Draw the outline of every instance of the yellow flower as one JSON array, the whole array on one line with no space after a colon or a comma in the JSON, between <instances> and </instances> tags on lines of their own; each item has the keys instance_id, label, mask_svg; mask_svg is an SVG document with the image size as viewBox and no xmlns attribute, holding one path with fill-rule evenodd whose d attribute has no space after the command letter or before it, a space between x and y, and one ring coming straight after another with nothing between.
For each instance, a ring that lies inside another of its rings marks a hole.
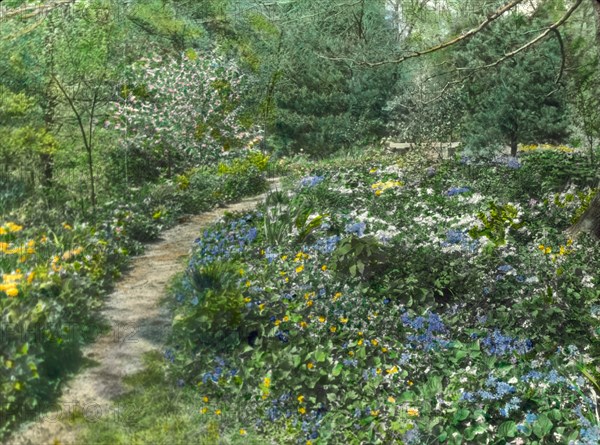
<instances>
[{"instance_id":1,"label":"yellow flower","mask_svg":"<svg viewBox=\"0 0 600 445\"><path fill-rule=\"evenodd\" d=\"M546 248L544 252L546 254L550 254L552 250L551 247L546 247Z\"/></svg>"},{"instance_id":2,"label":"yellow flower","mask_svg":"<svg viewBox=\"0 0 600 445\"><path fill-rule=\"evenodd\" d=\"M388 352L388 348L384 347L382 349L381 347L381 351L384 353L387 353Z\"/></svg>"},{"instance_id":3,"label":"yellow flower","mask_svg":"<svg viewBox=\"0 0 600 445\"><path fill-rule=\"evenodd\" d=\"M377 190L375 193L376 196L380 196L382 194L382 190Z\"/></svg>"},{"instance_id":4,"label":"yellow flower","mask_svg":"<svg viewBox=\"0 0 600 445\"><path fill-rule=\"evenodd\" d=\"M334 333L336 332L337 328L336 326L331 326L330 329L331 332Z\"/></svg>"},{"instance_id":5,"label":"yellow flower","mask_svg":"<svg viewBox=\"0 0 600 445\"><path fill-rule=\"evenodd\" d=\"M264 386L268 388L269 386L270 388L271 383L271 379L269 377L265 377L263 381Z\"/></svg>"},{"instance_id":6,"label":"yellow flower","mask_svg":"<svg viewBox=\"0 0 600 445\"><path fill-rule=\"evenodd\" d=\"M326 322L326 317L322 316L319 316L318 320L320 320L318 321L322 323Z\"/></svg>"},{"instance_id":7,"label":"yellow flower","mask_svg":"<svg viewBox=\"0 0 600 445\"><path fill-rule=\"evenodd\" d=\"M66 223L63 223L63 228L66 230L72 230L72 226Z\"/></svg>"},{"instance_id":8,"label":"yellow flower","mask_svg":"<svg viewBox=\"0 0 600 445\"><path fill-rule=\"evenodd\" d=\"M333 299L334 302L338 300L338 299L342 297L342 293L338 292L334 294Z\"/></svg>"},{"instance_id":9,"label":"yellow flower","mask_svg":"<svg viewBox=\"0 0 600 445\"><path fill-rule=\"evenodd\" d=\"M9 222L5 224L5 227L7 227L9 232L18 232L22 230L23 228L24 227L11 222Z\"/></svg>"},{"instance_id":10,"label":"yellow flower","mask_svg":"<svg viewBox=\"0 0 600 445\"><path fill-rule=\"evenodd\" d=\"M357 344L358 346L362 346L363 344L363 339L359 339L358 343Z\"/></svg>"},{"instance_id":11,"label":"yellow flower","mask_svg":"<svg viewBox=\"0 0 600 445\"><path fill-rule=\"evenodd\" d=\"M306 303L308 307L311 307L313 305L313 301L312 300L308 300L310 301L306 301L308 302Z\"/></svg>"},{"instance_id":12,"label":"yellow flower","mask_svg":"<svg viewBox=\"0 0 600 445\"><path fill-rule=\"evenodd\" d=\"M371 342L371 343L373 346L377 346L378 345L378 341L376 339L372 339Z\"/></svg>"},{"instance_id":13,"label":"yellow flower","mask_svg":"<svg viewBox=\"0 0 600 445\"><path fill-rule=\"evenodd\" d=\"M382 371L381 368L377 368L376 370L376 374L379 375L380 375Z\"/></svg>"},{"instance_id":14,"label":"yellow flower","mask_svg":"<svg viewBox=\"0 0 600 445\"><path fill-rule=\"evenodd\" d=\"M387 370L386 369L386 373L391 375L395 374L399 372L399 370L397 366L393 366L393 367Z\"/></svg>"},{"instance_id":15,"label":"yellow flower","mask_svg":"<svg viewBox=\"0 0 600 445\"><path fill-rule=\"evenodd\" d=\"M306 328L308 325L305 321L301 321L300 323L300 327L302 328Z\"/></svg>"},{"instance_id":16,"label":"yellow flower","mask_svg":"<svg viewBox=\"0 0 600 445\"><path fill-rule=\"evenodd\" d=\"M306 363L308 364L306 365L308 369L312 369L314 368L314 364L312 362L308 362L310 363Z\"/></svg>"},{"instance_id":17,"label":"yellow flower","mask_svg":"<svg viewBox=\"0 0 600 445\"><path fill-rule=\"evenodd\" d=\"M0 227L0 235L5 235L7 232L7 230L3 228L5 227L1 226Z\"/></svg>"},{"instance_id":18,"label":"yellow flower","mask_svg":"<svg viewBox=\"0 0 600 445\"><path fill-rule=\"evenodd\" d=\"M209 398L206 396L204 396L202 400L203 400L204 403L208 403L209 402Z\"/></svg>"},{"instance_id":19,"label":"yellow flower","mask_svg":"<svg viewBox=\"0 0 600 445\"><path fill-rule=\"evenodd\" d=\"M390 396L389 396L387 400L390 403L395 403L396 401L396 399L394 397Z\"/></svg>"},{"instance_id":20,"label":"yellow flower","mask_svg":"<svg viewBox=\"0 0 600 445\"><path fill-rule=\"evenodd\" d=\"M250 287L251 286L251 282L249 281L250 280L246 281L245 285L247 286L245 287Z\"/></svg>"},{"instance_id":21,"label":"yellow flower","mask_svg":"<svg viewBox=\"0 0 600 445\"><path fill-rule=\"evenodd\" d=\"M408 408L407 410L407 414L411 417L418 417L419 415L419 410L416 408Z\"/></svg>"},{"instance_id":22,"label":"yellow flower","mask_svg":"<svg viewBox=\"0 0 600 445\"><path fill-rule=\"evenodd\" d=\"M274 321L275 326L279 326L281 322L281 320L277 319Z\"/></svg>"},{"instance_id":23,"label":"yellow flower","mask_svg":"<svg viewBox=\"0 0 600 445\"><path fill-rule=\"evenodd\" d=\"M288 257L287 255L284 255L281 257L282 261L286 261Z\"/></svg>"},{"instance_id":24,"label":"yellow flower","mask_svg":"<svg viewBox=\"0 0 600 445\"><path fill-rule=\"evenodd\" d=\"M545 249L545 246L542 244L541 243L538 247L543 253Z\"/></svg>"},{"instance_id":25,"label":"yellow flower","mask_svg":"<svg viewBox=\"0 0 600 445\"><path fill-rule=\"evenodd\" d=\"M30 272L27 276L27 283L30 284L31 284L35 277L35 272Z\"/></svg>"},{"instance_id":26,"label":"yellow flower","mask_svg":"<svg viewBox=\"0 0 600 445\"><path fill-rule=\"evenodd\" d=\"M263 311L265 307L265 304L263 303L258 306L260 311Z\"/></svg>"},{"instance_id":27,"label":"yellow flower","mask_svg":"<svg viewBox=\"0 0 600 445\"><path fill-rule=\"evenodd\" d=\"M306 409L304 407L300 407L299 409L298 407L298 412L303 415L306 413Z\"/></svg>"},{"instance_id":28,"label":"yellow flower","mask_svg":"<svg viewBox=\"0 0 600 445\"><path fill-rule=\"evenodd\" d=\"M18 296L19 291L18 290L16 287L11 287L13 288L10 288L5 291L8 296L10 297L14 297Z\"/></svg>"},{"instance_id":29,"label":"yellow flower","mask_svg":"<svg viewBox=\"0 0 600 445\"><path fill-rule=\"evenodd\" d=\"M370 169L369 172L369 173L373 173L377 172L378 169L375 167L374 167Z\"/></svg>"},{"instance_id":30,"label":"yellow flower","mask_svg":"<svg viewBox=\"0 0 600 445\"><path fill-rule=\"evenodd\" d=\"M204 407L200 410L201 414L206 414L208 412L208 408L206 407Z\"/></svg>"},{"instance_id":31,"label":"yellow flower","mask_svg":"<svg viewBox=\"0 0 600 445\"><path fill-rule=\"evenodd\" d=\"M247 433L248 432L244 429L240 429L239 432L240 435L246 435Z\"/></svg>"},{"instance_id":32,"label":"yellow flower","mask_svg":"<svg viewBox=\"0 0 600 445\"><path fill-rule=\"evenodd\" d=\"M411 386L414 384L412 381L408 380L407 383L410 387Z\"/></svg>"},{"instance_id":33,"label":"yellow flower","mask_svg":"<svg viewBox=\"0 0 600 445\"><path fill-rule=\"evenodd\" d=\"M0 252L3 252L7 251L9 246L8 243L4 242L0 242Z\"/></svg>"},{"instance_id":34,"label":"yellow flower","mask_svg":"<svg viewBox=\"0 0 600 445\"><path fill-rule=\"evenodd\" d=\"M304 403L304 399L305 399L303 395L299 395L297 398L298 402L300 403Z\"/></svg>"},{"instance_id":35,"label":"yellow flower","mask_svg":"<svg viewBox=\"0 0 600 445\"><path fill-rule=\"evenodd\" d=\"M380 411L378 410L373 410L372 409L371 414L373 417L377 417L379 415Z\"/></svg>"},{"instance_id":36,"label":"yellow flower","mask_svg":"<svg viewBox=\"0 0 600 445\"><path fill-rule=\"evenodd\" d=\"M301 273L304 269L304 265L299 265L301 266L296 267L295 271L297 272L295 273Z\"/></svg>"},{"instance_id":37,"label":"yellow flower","mask_svg":"<svg viewBox=\"0 0 600 445\"><path fill-rule=\"evenodd\" d=\"M245 299L244 297L244 302L248 303L252 301L251 298L247 297Z\"/></svg>"},{"instance_id":38,"label":"yellow flower","mask_svg":"<svg viewBox=\"0 0 600 445\"><path fill-rule=\"evenodd\" d=\"M222 413L223 412L219 409L217 409L216 411L215 409L215 414L217 415L221 415Z\"/></svg>"},{"instance_id":39,"label":"yellow flower","mask_svg":"<svg viewBox=\"0 0 600 445\"><path fill-rule=\"evenodd\" d=\"M346 324L349 320L348 318L342 317L341 316L340 321L342 324Z\"/></svg>"},{"instance_id":40,"label":"yellow flower","mask_svg":"<svg viewBox=\"0 0 600 445\"><path fill-rule=\"evenodd\" d=\"M327 269L327 265L323 265L321 268L322 271L326 271Z\"/></svg>"},{"instance_id":41,"label":"yellow flower","mask_svg":"<svg viewBox=\"0 0 600 445\"><path fill-rule=\"evenodd\" d=\"M288 317L287 315L283 317L282 321L284 322L288 322L289 320L289 315Z\"/></svg>"},{"instance_id":42,"label":"yellow flower","mask_svg":"<svg viewBox=\"0 0 600 445\"><path fill-rule=\"evenodd\" d=\"M313 445L313 444L311 440L307 440L305 445Z\"/></svg>"}]
</instances>

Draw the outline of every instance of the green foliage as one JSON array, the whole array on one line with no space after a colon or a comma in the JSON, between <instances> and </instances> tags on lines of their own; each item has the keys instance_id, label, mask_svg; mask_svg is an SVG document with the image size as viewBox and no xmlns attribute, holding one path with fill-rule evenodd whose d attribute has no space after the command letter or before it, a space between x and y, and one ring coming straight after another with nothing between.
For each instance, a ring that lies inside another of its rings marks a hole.
<instances>
[{"instance_id":1,"label":"green foliage","mask_svg":"<svg viewBox=\"0 0 600 445\"><path fill-rule=\"evenodd\" d=\"M499 205L490 201L488 212L479 212L477 216L481 223L481 226L476 226L470 229L468 233L472 238L477 239L484 237L489 241L493 247L505 246L507 241L506 237L510 231L517 231L525 226L525 222L521 221L521 217L517 208L512 204Z\"/></svg>"},{"instance_id":2,"label":"green foliage","mask_svg":"<svg viewBox=\"0 0 600 445\"><path fill-rule=\"evenodd\" d=\"M240 264L225 262L216 262L211 264L199 266L189 271L188 283L191 283L193 296L186 312L180 314L174 321L174 331L179 341L192 344L205 343L218 344L238 331L243 321L242 312L245 306L241 283Z\"/></svg>"},{"instance_id":3,"label":"green foliage","mask_svg":"<svg viewBox=\"0 0 600 445\"><path fill-rule=\"evenodd\" d=\"M276 201L280 195L276 192L269 195L263 221L263 228L264 238L268 241L270 245L276 246L291 243L294 245L300 245L308 240L312 233L318 229L324 222L324 215L319 214L310 216L313 213L311 208L302 203L285 203L285 201L277 203ZM274 202L276 205L269 205Z\"/></svg>"},{"instance_id":4,"label":"green foliage","mask_svg":"<svg viewBox=\"0 0 600 445\"><path fill-rule=\"evenodd\" d=\"M365 281L372 280L377 276L383 274L388 267L390 255L378 241L374 236L367 236L360 238L356 236L351 236L342 240L332 254L331 261L331 270L336 273L341 277L359 278Z\"/></svg>"}]
</instances>

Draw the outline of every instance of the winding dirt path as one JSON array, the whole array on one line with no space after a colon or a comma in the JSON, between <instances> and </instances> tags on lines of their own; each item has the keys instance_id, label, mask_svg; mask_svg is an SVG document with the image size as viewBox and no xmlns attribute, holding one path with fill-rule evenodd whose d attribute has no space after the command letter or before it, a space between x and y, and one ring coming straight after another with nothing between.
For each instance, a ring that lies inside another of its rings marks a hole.
<instances>
[{"instance_id":1,"label":"winding dirt path","mask_svg":"<svg viewBox=\"0 0 600 445\"><path fill-rule=\"evenodd\" d=\"M227 212L251 210L266 197L262 194L216 210L192 217L186 222L164 232L160 241L148 245L143 255L133 258L127 271L116 284L101 313L110 325L110 331L98 337L96 341L84 348L83 355L92 365L84 369L67 383L57 403L58 409L48 413L42 413L7 440L6 445L80 445L76 440L79 425L96 420L103 416L114 414L113 400L126 391L122 379L143 369L143 355L153 350L162 350L167 339L171 321L168 312L159 304L165 295L166 285L175 274L183 270L193 242L201 233L203 229ZM71 422L74 412L85 422ZM271 179L271 189L278 187L279 181Z\"/></svg>"}]
</instances>

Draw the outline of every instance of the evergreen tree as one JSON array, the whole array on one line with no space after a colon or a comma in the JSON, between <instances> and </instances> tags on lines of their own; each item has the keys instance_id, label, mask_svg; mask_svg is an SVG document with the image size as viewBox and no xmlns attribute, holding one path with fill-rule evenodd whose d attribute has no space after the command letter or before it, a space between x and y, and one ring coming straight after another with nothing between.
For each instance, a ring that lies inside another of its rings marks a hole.
<instances>
[{"instance_id":1,"label":"evergreen tree","mask_svg":"<svg viewBox=\"0 0 600 445\"><path fill-rule=\"evenodd\" d=\"M537 19L513 12L500 19L486 30L477 34L455 53L455 62L458 68L471 76L465 89L465 102L466 112L463 128L463 141L472 151L480 151L486 148L509 144L512 156L516 156L518 143L558 142L565 138L567 125L564 96L560 82L561 72L561 52L559 42L555 39L547 39L534 50L523 52L492 68L482 68L499 60L507 53L527 41L527 29L538 29Z\"/></svg>"}]
</instances>

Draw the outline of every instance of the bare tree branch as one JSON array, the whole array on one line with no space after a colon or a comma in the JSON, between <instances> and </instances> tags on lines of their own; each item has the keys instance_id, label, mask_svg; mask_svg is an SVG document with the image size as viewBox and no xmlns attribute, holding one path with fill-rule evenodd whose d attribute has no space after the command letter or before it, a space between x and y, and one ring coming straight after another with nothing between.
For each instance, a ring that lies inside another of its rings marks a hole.
<instances>
[{"instance_id":1,"label":"bare tree branch","mask_svg":"<svg viewBox=\"0 0 600 445\"><path fill-rule=\"evenodd\" d=\"M42 4L25 6L14 9L10 9L0 6L0 20L15 17L26 18L30 18L45 14L46 14L59 7L70 5L76 2L78 0L55 0Z\"/></svg>"},{"instance_id":2,"label":"bare tree branch","mask_svg":"<svg viewBox=\"0 0 600 445\"><path fill-rule=\"evenodd\" d=\"M466 32L455 38L421 51L416 51L396 59L375 62L359 61L350 58L340 57L330 57L322 55L318 55L319 57L329 59L329 60L350 61L360 65L365 65L371 67L375 67L390 64L398 64L410 59L425 55L447 48L467 39L478 33L504 14L525 0L513 0L495 11L476 27Z\"/></svg>"},{"instance_id":3,"label":"bare tree branch","mask_svg":"<svg viewBox=\"0 0 600 445\"><path fill-rule=\"evenodd\" d=\"M577 0L558 21L548 27L536 37L518 48L506 54L492 63L471 68L458 68L459 71L473 71L490 68L494 67L522 52L535 45L541 41L563 24L564 24L580 5L582 4L583 0Z\"/></svg>"}]
</instances>

